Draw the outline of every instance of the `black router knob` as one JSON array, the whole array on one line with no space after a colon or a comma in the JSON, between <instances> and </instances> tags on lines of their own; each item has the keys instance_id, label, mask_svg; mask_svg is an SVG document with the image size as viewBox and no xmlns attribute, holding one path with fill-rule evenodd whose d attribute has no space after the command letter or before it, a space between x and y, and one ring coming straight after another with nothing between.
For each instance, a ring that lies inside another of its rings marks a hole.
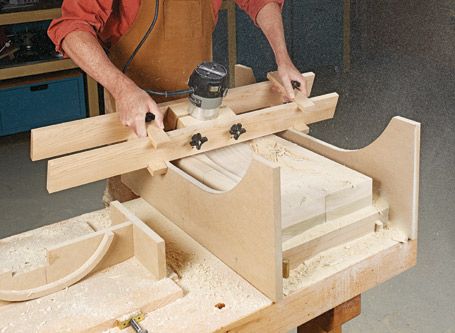
<instances>
[{"instance_id":1,"label":"black router knob","mask_svg":"<svg viewBox=\"0 0 455 333\"><path fill-rule=\"evenodd\" d=\"M246 133L246 129L244 128L243 127L241 123L237 123L239 124L235 124L231 127L229 132L234 139L237 140L239 139L242 134Z\"/></svg>"},{"instance_id":2,"label":"black router knob","mask_svg":"<svg viewBox=\"0 0 455 333\"><path fill-rule=\"evenodd\" d=\"M155 115L153 113L149 112L148 112L145 117L145 122L148 123L153 122L151 121L155 120Z\"/></svg>"},{"instance_id":3,"label":"black router knob","mask_svg":"<svg viewBox=\"0 0 455 333\"><path fill-rule=\"evenodd\" d=\"M207 139L209 138L201 136L201 133L196 133L198 134L193 135L191 140L190 145L198 150L201 150L202 145L209 140Z\"/></svg>"}]
</instances>

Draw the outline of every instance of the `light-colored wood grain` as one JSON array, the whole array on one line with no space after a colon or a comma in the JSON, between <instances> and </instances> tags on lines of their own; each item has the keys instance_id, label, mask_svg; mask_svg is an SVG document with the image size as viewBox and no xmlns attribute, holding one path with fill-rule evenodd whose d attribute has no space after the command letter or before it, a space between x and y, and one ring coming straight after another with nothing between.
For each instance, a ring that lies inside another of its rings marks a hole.
<instances>
[{"instance_id":1,"label":"light-colored wood grain","mask_svg":"<svg viewBox=\"0 0 455 333\"><path fill-rule=\"evenodd\" d=\"M163 239L146 225L141 220L118 201L115 201L110 203L110 210L117 219L128 221L133 223L134 255L154 276L157 280L166 277L166 268L165 243Z\"/></svg>"},{"instance_id":2,"label":"light-colored wood grain","mask_svg":"<svg viewBox=\"0 0 455 333\"><path fill-rule=\"evenodd\" d=\"M342 245L371 233L375 232L375 225L381 214L375 207L368 207L324 224L318 225L283 242L283 258L288 260L291 269L293 269L308 259L315 255L334 247Z\"/></svg>"},{"instance_id":3,"label":"light-colored wood grain","mask_svg":"<svg viewBox=\"0 0 455 333\"><path fill-rule=\"evenodd\" d=\"M0 80L5 80L15 78L41 74L45 73L61 71L65 70L79 68L69 59L61 59L57 60L45 61L32 64L8 67L0 69Z\"/></svg>"},{"instance_id":4,"label":"light-colored wood grain","mask_svg":"<svg viewBox=\"0 0 455 333\"><path fill-rule=\"evenodd\" d=\"M238 184L249 168L254 152L269 160L278 164L281 168L281 178L282 218L283 238L286 239L302 232L318 224L324 223L354 212L359 209L371 206L372 202L372 179L300 146L276 136L267 136L242 144L209 152L205 154L179 160L174 163L184 171L202 183L214 189L228 191Z\"/></svg>"},{"instance_id":5,"label":"light-colored wood grain","mask_svg":"<svg viewBox=\"0 0 455 333\"><path fill-rule=\"evenodd\" d=\"M123 182L135 192L158 209L172 221L266 295L273 300L282 298L280 207L280 182L279 169L259 157L254 159L248 172L238 186L226 193L220 193L202 185L173 165L169 165L168 173L163 177L150 177L147 172L141 171L123 176Z\"/></svg>"},{"instance_id":6,"label":"light-colored wood grain","mask_svg":"<svg viewBox=\"0 0 455 333\"><path fill-rule=\"evenodd\" d=\"M294 102L298 105L300 109L309 111L314 110L315 106L314 102L313 102L308 98L309 94L307 95L306 95L298 90L295 90L295 97ZM286 91L280 77L279 76L278 72L270 72L267 74L267 78L278 87L282 94L286 95Z\"/></svg>"},{"instance_id":7,"label":"light-colored wood grain","mask_svg":"<svg viewBox=\"0 0 455 333\"><path fill-rule=\"evenodd\" d=\"M31 143L31 154L32 160L38 160L111 144L127 140L133 131L122 125L115 113L110 113L88 119L79 120L32 130ZM268 81L247 86L230 89L228 94L224 99L223 105L227 106L237 114L249 111L282 104L281 96L271 90L272 83ZM176 129L178 118L188 116L187 99L179 100L158 104L164 113L171 106L179 113L175 114L173 110L168 111L165 118L166 130ZM314 78L314 73L304 73L307 85L312 85ZM0 70L0 80L2 75Z\"/></svg>"},{"instance_id":8,"label":"light-colored wood grain","mask_svg":"<svg viewBox=\"0 0 455 333\"><path fill-rule=\"evenodd\" d=\"M95 272L111 267L120 263L134 256L133 231L133 226L131 222L125 222L113 226L107 229L100 230L99 232L103 232L108 231L113 232L115 236L109 250L102 261L98 264L94 271Z\"/></svg>"},{"instance_id":9,"label":"light-colored wood grain","mask_svg":"<svg viewBox=\"0 0 455 333\"><path fill-rule=\"evenodd\" d=\"M361 296L359 295L352 299L337 306L298 328L297 333L342 333L342 325L348 322L354 318L360 315L361 311Z\"/></svg>"},{"instance_id":10,"label":"light-colored wood grain","mask_svg":"<svg viewBox=\"0 0 455 333\"><path fill-rule=\"evenodd\" d=\"M99 105L99 101L98 84L94 79L87 75L86 77L87 87L87 96L89 111L89 115L90 117L99 116L100 114Z\"/></svg>"},{"instance_id":11,"label":"light-colored wood grain","mask_svg":"<svg viewBox=\"0 0 455 333\"><path fill-rule=\"evenodd\" d=\"M176 301L183 296L183 290L174 281L167 279L156 281L152 279L149 273L136 259L132 258L127 261L111 268L94 274L69 288L41 298L25 302L10 304L0 309L0 330L5 332L14 331L44 333L79 332L99 333L105 330L114 329L116 319L139 309L146 313L150 313Z\"/></svg>"},{"instance_id":12,"label":"light-colored wood grain","mask_svg":"<svg viewBox=\"0 0 455 333\"><path fill-rule=\"evenodd\" d=\"M390 224L398 228L410 239L417 239L419 179L420 145L420 124L402 117L394 117L380 137L367 147L353 151L344 150L301 133L294 131L288 131L282 134L283 138L300 145L371 177L381 197L388 202L390 209Z\"/></svg>"},{"instance_id":13,"label":"light-colored wood grain","mask_svg":"<svg viewBox=\"0 0 455 333\"><path fill-rule=\"evenodd\" d=\"M60 16L61 14L61 8L52 8L50 9L46 9L27 11L21 11L17 12L7 13L0 14L0 19L1 25L7 25L14 24L31 22L47 20L51 20Z\"/></svg>"},{"instance_id":14,"label":"light-colored wood grain","mask_svg":"<svg viewBox=\"0 0 455 333\"><path fill-rule=\"evenodd\" d=\"M147 126L147 131L148 137L152 143L153 147L156 148L170 142L170 140L168 136L165 131L161 129L156 126L154 122L151 124Z\"/></svg>"},{"instance_id":15,"label":"light-colored wood grain","mask_svg":"<svg viewBox=\"0 0 455 333\"><path fill-rule=\"evenodd\" d=\"M286 332L372 288L415 265L417 246L416 241L400 244L384 239L384 243L375 236L367 236L368 241L358 241L361 251L354 257L335 257L337 264L328 266L322 263L315 271L307 272L310 280L280 301L273 304L188 235L143 200L139 199L124 204L127 208L161 235L167 244L172 244L175 263L179 262L178 271L182 276L178 283L185 289L185 297L163 304L157 299L171 289L160 283L171 280L152 281L147 270L139 263L133 265L128 261L105 271L100 272L65 290L37 300L0 307L0 330L8 331L18 328L39 333L85 330L106 322L97 332L110 328L114 319L140 308L146 308L147 302L156 302L161 308L148 314L141 325L150 331L195 333L208 332ZM91 225L105 215L104 210L86 217ZM213 306L221 301L227 306L221 310ZM57 225L50 230L56 232L60 229ZM8 242L16 242L18 237L14 237ZM100 307L100 304L109 304L109 307Z\"/></svg>"},{"instance_id":16,"label":"light-colored wood grain","mask_svg":"<svg viewBox=\"0 0 455 333\"><path fill-rule=\"evenodd\" d=\"M160 161L154 161L147 166L147 169L152 176L164 175L167 172L168 168L166 162Z\"/></svg>"},{"instance_id":17,"label":"light-colored wood grain","mask_svg":"<svg viewBox=\"0 0 455 333\"><path fill-rule=\"evenodd\" d=\"M318 111L304 112L300 111L294 103L277 106L250 113L241 114L231 120L218 119L207 121L202 124L167 132L171 142L155 150L147 138L137 139L107 147L100 148L48 161L48 177L47 188L50 193L145 168L156 161L172 161L180 158L194 155L281 131L290 128L295 120L303 119L307 124L332 118L335 112L338 95L334 94L329 94L315 99ZM195 133L200 133L208 138L208 142L204 144L201 150L194 149L190 146L191 138ZM237 141L230 137L229 130L233 124L242 123L247 132L240 137Z\"/></svg>"},{"instance_id":18,"label":"light-colored wood grain","mask_svg":"<svg viewBox=\"0 0 455 333\"><path fill-rule=\"evenodd\" d=\"M415 265L416 261L417 241L411 241L405 244L397 244L387 249L373 255L350 267L335 273L287 296L283 300L227 326L219 329L215 333L234 332L238 333L263 332L285 333L348 300L360 294L397 275Z\"/></svg>"},{"instance_id":19,"label":"light-colored wood grain","mask_svg":"<svg viewBox=\"0 0 455 333\"><path fill-rule=\"evenodd\" d=\"M47 284L35 288L20 290L0 290L0 298L1 300L14 302L28 300L37 298L54 293L55 292L66 288L81 280L86 276L99 264L106 254L112 242L114 235L111 231L106 231L98 247L89 259L86 261L78 268L69 274Z\"/></svg>"},{"instance_id":20,"label":"light-colored wood grain","mask_svg":"<svg viewBox=\"0 0 455 333\"><path fill-rule=\"evenodd\" d=\"M31 159L34 161L74 152L127 140L131 132L131 130L120 123L117 114L113 113L104 115L70 122L34 129L31 132Z\"/></svg>"},{"instance_id":21,"label":"light-colored wood grain","mask_svg":"<svg viewBox=\"0 0 455 333\"><path fill-rule=\"evenodd\" d=\"M250 85L256 83L256 79L254 75L254 73L251 67L245 66L240 64L236 64L235 67L235 87L238 87Z\"/></svg>"}]
</instances>

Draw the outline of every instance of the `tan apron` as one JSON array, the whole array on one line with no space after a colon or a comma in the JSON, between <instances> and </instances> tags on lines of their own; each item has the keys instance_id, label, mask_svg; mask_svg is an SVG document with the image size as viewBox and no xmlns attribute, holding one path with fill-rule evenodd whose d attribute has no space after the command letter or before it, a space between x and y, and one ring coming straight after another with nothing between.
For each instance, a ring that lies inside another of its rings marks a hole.
<instances>
[{"instance_id":1,"label":"tan apron","mask_svg":"<svg viewBox=\"0 0 455 333\"><path fill-rule=\"evenodd\" d=\"M212 0L160 0L159 16L154 29L129 67L127 74L139 87L162 91L169 90L186 89L189 77L196 66L201 62L212 59L212 34L215 21L212 8ZM110 60L121 70L127 60L145 34L153 19L155 11L155 0L142 0L138 15L132 27L111 49L109 53ZM121 182L120 177L115 177L108 180L108 184L103 199L106 204L113 200L126 201L133 199L135 195L125 186ZM115 112L113 97L105 90L105 109L107 113ZM163 98L153 97L156 102L165 102Z\"/></svg>"},{"instance_id":2,"label":"tan apron","mask_svg":"<svg viewBox=\"0 0 455 333\"><path fill-rule=\"evenodd\" d=\"M127 74L140 88L150 88L154 90L174 90L187 88L187 80L196 66L203 61L212 59L212 34L214 27L214 19L212 7L212 0L160 0L160 5L158 19L154 29L129 67ZM142 0L138 15L133 25L127 34L122 37L110 50L109 57L116 66L121 69L148 29L153 19L155 10L155 0ZM160 102L165 101L158 97L154 97L155 101Z\"/></svg>"}]
</instances>

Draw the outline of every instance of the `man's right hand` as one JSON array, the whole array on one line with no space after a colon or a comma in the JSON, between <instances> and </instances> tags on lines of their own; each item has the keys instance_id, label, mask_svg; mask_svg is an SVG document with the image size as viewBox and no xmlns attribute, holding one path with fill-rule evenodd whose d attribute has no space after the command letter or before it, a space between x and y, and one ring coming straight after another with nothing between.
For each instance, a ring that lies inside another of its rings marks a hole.
<instances>
[{"instance_id":1,"label":"man's right hand","mask_svg":"<svg viewBox=\"0 0 455 333\"><path fill-rule=\"evenodd\" d=\"M164 129L163 119L164 115L156 103L150 96L148 93L136 86L133 86L122 91L115 99L117 112L123 125L130 127L134 130L138 137L147 137L145 118L148 111L155 115L155 120L156 124L159 128Z\"/></svg>"}]
</instances>

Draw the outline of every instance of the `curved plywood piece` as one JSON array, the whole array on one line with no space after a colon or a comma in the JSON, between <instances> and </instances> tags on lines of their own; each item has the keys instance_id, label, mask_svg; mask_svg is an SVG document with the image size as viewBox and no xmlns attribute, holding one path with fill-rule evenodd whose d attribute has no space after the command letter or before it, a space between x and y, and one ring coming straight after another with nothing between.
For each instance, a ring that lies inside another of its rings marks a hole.
<instances>
[{"instance_id":1,"label":"curved plywood piece","mask_svg":"<svg viewBox=\"0 0 455 333\"><path fill-rule=\"evenodd\" d=\"M123 175L123 182L201 244L272 300L280 299L282 295L281 205L280 192L280 171L279 167L255 155L248 171L240 183L228 192L216 191L199 182L169 162L167 175L153 177L145 170Z\"/></svg>"},{"instance_id":2,"label":"curved plywood piece","mask_svg":"<svg viewBox=\"0 0 455 333\"><path fill-rule=\"evenodd\" d=\"M22 301L38 298L66 288L86 277L102 260L108 251L115 235L110 231L106 231L94 253L89 258L89 259L78 268L71 273L61 278L50 283L32 288L24 289L0 290L0 300L9 301L11 302ZM67 258L67 260L71 260L71 258Z\"/></svg>"},{"instance_id":3,"label":"curved plywood piece","mask_svg":"<svg viewBox=\"0 0 455 333\"><path fill-rule=\"evenodd\" d=\"M344 150L296 131L290 130L280 135L286 139L347 166L373 178L375 187L379 194L390 204L390 223L406 234L409 239L416 239L417 235L420 149L420 123L401 117L394 117L379 138L367 147L357 150Z\"/></svg>"}]
</instances>

